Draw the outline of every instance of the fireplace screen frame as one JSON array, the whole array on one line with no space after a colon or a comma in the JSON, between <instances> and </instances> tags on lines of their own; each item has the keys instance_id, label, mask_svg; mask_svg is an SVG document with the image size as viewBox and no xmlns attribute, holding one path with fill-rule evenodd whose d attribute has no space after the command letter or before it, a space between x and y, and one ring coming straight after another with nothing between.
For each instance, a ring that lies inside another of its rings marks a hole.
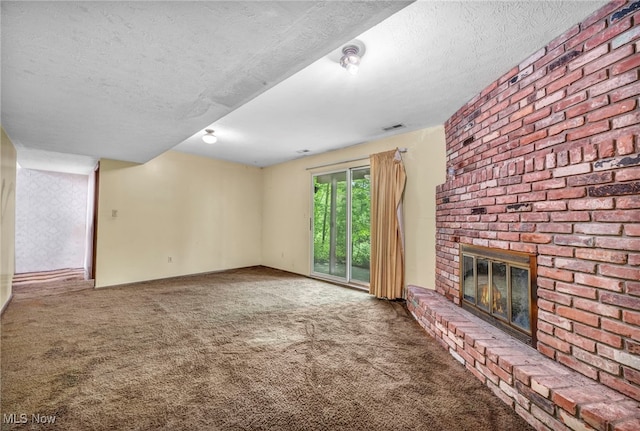
<instances>
[{"instance_id":1,"label":"fireplace screen frame","mask_svg":"<svg viewBox=\"0 0 640 431\"><path fill-rule=\"evenodd\" d=\"M459 288L460 306L516 338L535 347L536 343L537 319L536 255L520 252L473 245L460 244L459 255L460 274ZM529 330L512 322L512 313L511 272L512 268L528 271ZM506 282L507 296L506 302L507 306L506 315L502 315L492 310L496 303L493 300L493 295L500 296L500 291L496 287L492 277L494 264L504 265ZM487 261L487 282L483 291L488 296L487 303L488 309L483 309L479 304L480 289L478 271L478 260ZM465 256L473 259L472 263L474 290L473 302L465 297Z\"/></svg>"}]
</instances>

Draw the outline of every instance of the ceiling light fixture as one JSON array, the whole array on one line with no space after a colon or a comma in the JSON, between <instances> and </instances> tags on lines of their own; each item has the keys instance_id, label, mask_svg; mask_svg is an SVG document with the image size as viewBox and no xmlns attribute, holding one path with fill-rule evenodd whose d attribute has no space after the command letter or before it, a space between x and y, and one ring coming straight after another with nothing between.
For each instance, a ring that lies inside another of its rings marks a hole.
<instances>
[{"instance_id":1,"label":"ceiling light fixture","mask_svg":"<svg viewBox=\"0 0 640 431\"><path fill-rule=\"evenodd\" d=\"M214 135L214 130L212 129L206 129L205 131L206 133L202 136L202 140L206 143L208 144L212 144L216 143L218 138Z\"/></svg>"},{"instance_id":2,"label":"ceiling light fixture","mask_svg":"<svg viewBox=\"0 0 640 431\"><path fill-rule=\"evenodd\" d=\"M343 55L340 60L341 66L346 69L349 73L353 75L357 75L362 55L365 53L361 51L359 47L355 45L348 45L342 48Z\"/></svg>"}]
</instances>

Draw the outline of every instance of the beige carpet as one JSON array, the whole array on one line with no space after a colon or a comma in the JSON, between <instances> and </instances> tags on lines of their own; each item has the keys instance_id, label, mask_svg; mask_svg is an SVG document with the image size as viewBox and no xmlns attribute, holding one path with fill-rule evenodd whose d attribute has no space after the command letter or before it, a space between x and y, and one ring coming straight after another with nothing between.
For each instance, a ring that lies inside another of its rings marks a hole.
<instances>
[{"instance_id":1,"label":"beige carpet","mask_svg":"<svg viewBox=\"0 0 640 431\"><path fill-rule=\"evenodd\" d=\"M528 430L532 429L419 328L401 303L376 300L368 294L265 268L250 268L222 273L98 290L84 290L40 297L16 297L2 317L2 398L0 404L4 420L9 413L29 418L26 424L3 424L2 429L117 430L455 430ZM55 415L54 425L34 425L32 415Z\"/></svg>"}]
</instances>

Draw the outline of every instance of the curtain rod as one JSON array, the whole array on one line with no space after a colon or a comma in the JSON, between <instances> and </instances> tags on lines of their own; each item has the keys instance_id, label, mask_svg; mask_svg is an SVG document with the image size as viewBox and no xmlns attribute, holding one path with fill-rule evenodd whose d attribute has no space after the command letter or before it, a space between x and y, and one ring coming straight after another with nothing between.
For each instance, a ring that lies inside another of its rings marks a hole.
<instances>
[{"instance_id":1,"label":"curtain rod","mask_svg":"<svg viewBox=\"0 0 640 431\"><path fill-rule=\"evenodd\" d=\"M336 162L329 163L306 168L306 170L311 170L319 168L337 165L347 163L358 161L362 160L369 159L370 156L364 156L356 158L348 159ZM397 148L398 152L405 153L409 150L406 148Z\"/></svg>"}]
</instances>

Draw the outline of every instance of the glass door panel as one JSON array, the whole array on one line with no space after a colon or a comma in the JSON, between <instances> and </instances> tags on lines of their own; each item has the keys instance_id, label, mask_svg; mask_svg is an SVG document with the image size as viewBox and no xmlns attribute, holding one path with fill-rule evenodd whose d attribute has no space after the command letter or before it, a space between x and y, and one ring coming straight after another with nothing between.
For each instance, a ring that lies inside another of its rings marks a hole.
<instances>
[{"instance_id":1,"label":"glass door panel","mask_svg":"<svg viewBox=\"0 0 640 431\"><path fill-rule=\"evenodd\" d=\"M314 176L313 189L314 193L313 204L314 209L313 220L313 272L346 279L347 275L347 179L346 172L339 172Z\"/></svg>"},{"instance_id":2,"label":"glass door panel","mask_svg":"<svg viewBox=\"0 0 640 431\"><path fill-rule=\"evenodd\" d=\"M351 242L351 258L350 275L352 280L368 284L370 280L370 217L371 213L370 168L355 169L351 171Z\"/></svg>"}]
</instances>

